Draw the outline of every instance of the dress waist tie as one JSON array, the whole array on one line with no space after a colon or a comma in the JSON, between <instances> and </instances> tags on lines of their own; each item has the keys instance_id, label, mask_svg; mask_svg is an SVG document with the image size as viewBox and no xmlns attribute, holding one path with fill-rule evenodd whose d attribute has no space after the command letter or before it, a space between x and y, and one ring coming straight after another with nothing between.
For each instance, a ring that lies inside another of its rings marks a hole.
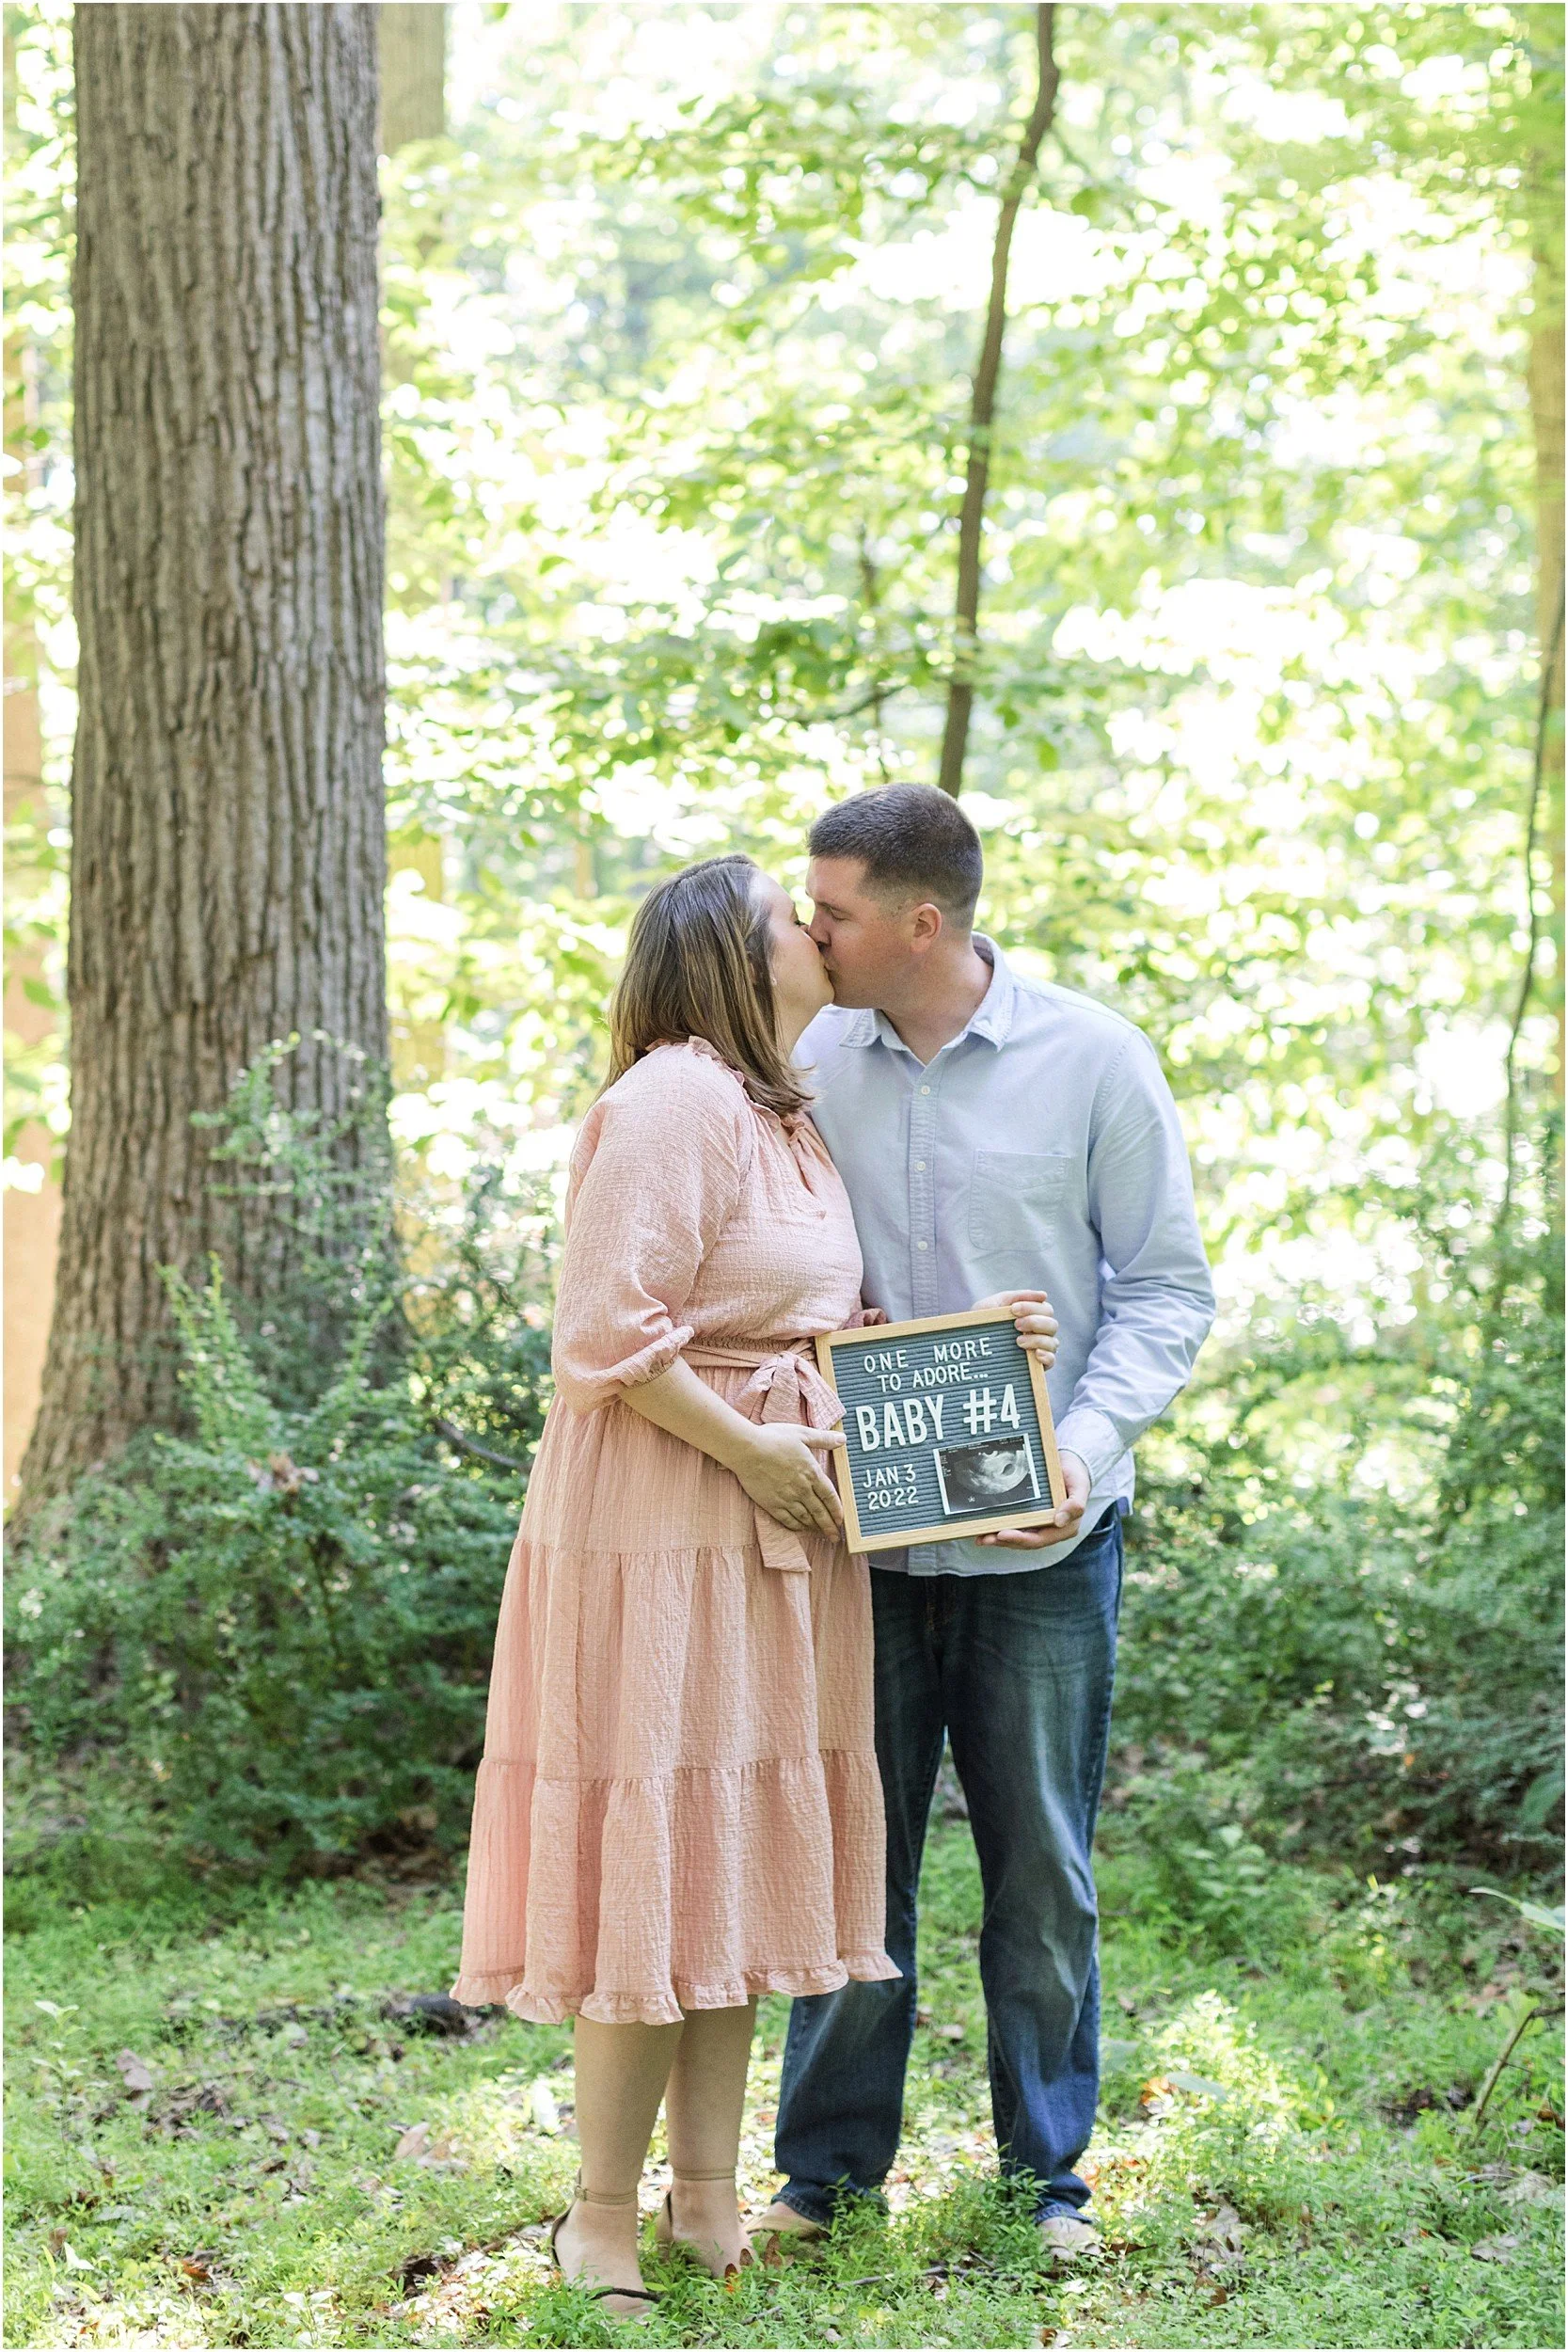
<instances>
[{"instance_id":1,"label":"dress waist tie","mask_svg":"<svg viewBox=\"0 0 1568 2352\"><path fill-rule=\"evenodd\" d=\"M752 1376L734 1402L736 1410L758 1423L788 1422L819 1429L834 1428L844 1420L840 1399L816 1367L814 1343L807 1339L780 1351L745 1347L689 1345L683 1351L684 1360L697 1368L752 1368ZM753 1504L757 1539L765 1565L780 1571L809 1571L811 1563L800 1537Z\"/></svg>"}]
</instances>

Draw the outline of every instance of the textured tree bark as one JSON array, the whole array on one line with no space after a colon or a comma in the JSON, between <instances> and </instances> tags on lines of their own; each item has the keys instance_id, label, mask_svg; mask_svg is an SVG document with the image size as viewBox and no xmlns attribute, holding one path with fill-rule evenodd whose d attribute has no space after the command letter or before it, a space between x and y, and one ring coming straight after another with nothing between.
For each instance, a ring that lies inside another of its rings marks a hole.
<instances>
[{"instance_id":1,"label":"textured tree bark","mask_svg":"<svg viewBox=\"0 0 1568 2352\"><path fill-rule=\"evenodd\" d=\"M992 436L1006 315L1006 293L1011 240L1019 211L1036 168L1039 149L1053 118L1058 77L1053 46L1055 7L1042 4L1036 10L1037 81L1036 97L1013 169L1004 186L995 234L988 313L973 389L965 490L960 512L954 656L938 782L941 787L957 797L961 791L974 697L974 675L977 658L982 538Z\"/></svg>"},{"instance_id":2,"label":"textured tree bark","mask_svg":"<svg viewBox=\"0 0 1568 2352\"><path fill-rule=\"evenodd\" d=\"M194 1115L219 1109L237 1073L276 1040L299 1037L276 1081L284 1105L351 1120L364 1097L366 1065L385 1060L382 559L376 246L376 16L368 7L315 5L135 6L105 0L76 11L75 510L80 713L74 760L70 973L73 1087L58 1284L39 1421L23 1471L27 1504L174 1407L162 1265L198 1271L217 1248L241 1296L273 1296L293 1245L264 1201L226 1202Z\"/></svg>"}]
</instances>

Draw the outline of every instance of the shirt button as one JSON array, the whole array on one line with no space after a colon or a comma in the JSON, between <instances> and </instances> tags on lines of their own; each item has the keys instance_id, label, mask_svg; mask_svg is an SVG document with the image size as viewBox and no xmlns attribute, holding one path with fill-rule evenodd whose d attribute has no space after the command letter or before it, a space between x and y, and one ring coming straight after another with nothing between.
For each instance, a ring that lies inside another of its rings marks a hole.
<instances>
[{"instance_id":1,"label":"shirt button","mask_svg":"<svg viewBox=\"0 0 1568 2352\"><path fill-rule=\"evenodd\" d=\"M928 1248L928 1244L924 1240L920 1240L917 1244L917 1248L923 1251Z\"/></svg>"},{"instance_id":2,"label":"shirt button","mask_svg":"<svg viewBox=\"0 0 1568 2352\"><path fill-rule=\"evenodd\" d=\"M924 1171L927 1166L925 1160L917 1160L914 1165L917 1171Z\"/></svg>"},{"instance_id":3,"label":"shirt button","mask_svg":"<svg viewBox=\"0 0 1568 2352\"><path fill-rule=\"evenodd\" d=\"M919 1090L922 1095L929 1095L931 1089L928 1085L922 1085Z\"/></svg>"}]
</instances>

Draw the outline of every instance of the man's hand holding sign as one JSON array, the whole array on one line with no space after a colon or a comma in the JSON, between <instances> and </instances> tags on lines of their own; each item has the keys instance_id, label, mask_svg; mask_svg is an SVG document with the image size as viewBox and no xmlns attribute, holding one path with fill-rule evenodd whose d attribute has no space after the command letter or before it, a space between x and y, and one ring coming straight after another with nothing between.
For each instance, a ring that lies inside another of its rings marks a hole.
<instances>
[{"instance_id":1,"label":"man's hand holding sign","mask_svg":"<svg viewBox=\"0 0 1568 2352\"><path fill-rule=\"evenodd\" d=\"M983 1545L1022 1549L1044 1549L1075 1535L1088 1502L1091 1483L1088 1470L1078 1455L1065 1449L1058 1454L1065 1494L1045 1520L1034 1527L992 1531L974 1539ZM1049 1370L1056 1356L1058 1325L1044 1291L1002 1291L976 1301L976 1308L1013 1308L1021 1343L1036 1357L1042 1373Z\"/></svg>"}]
</instances>

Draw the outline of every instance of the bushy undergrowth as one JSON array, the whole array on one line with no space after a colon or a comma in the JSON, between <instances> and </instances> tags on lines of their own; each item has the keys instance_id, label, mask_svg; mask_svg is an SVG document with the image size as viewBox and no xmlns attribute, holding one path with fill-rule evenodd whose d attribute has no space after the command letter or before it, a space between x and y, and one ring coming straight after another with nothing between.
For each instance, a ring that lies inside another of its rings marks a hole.
<instances>
[{"instance_id":1,"label":"bushy undergrowth","mask_svg":"<svg viewBox=\"0 0 1568 2352\"><path fill-rule=\"evenodd\" d=\"M187 1432L149 1438L30 1528L9 1579L10 1680L23 1763L11 1864L99 1867L105 1823L214 1864L320 1869L390 1839L454 1846L466 1834L499 1596L548 1387L545 1203L527 1213L483 1183L438 1245L424 1227L381 1296L360 1295L352 1345L325 1380L275 1382L259 1336L240 1328L219 1287L176 1294L191 1412ZM1328 1317L1306 1321L1202 1382L1147 1448L1131 1542L1110 1802L1156 1862L1171 1915L1239 1950L1252 1943L1280 1854L1313 1850L1383 1873L1433 1860L1538 1874L1553 1865L1561 1796L1561 1279L1552 1233L1503 1265L1462 1257L1440 1213L1422 1236L1431 1291L1424 1311L1389 1337L1354 1346ZM269 1183L289 1156L268 1129Z\"/></svg>"},{"instance_id":2,"label":"bushy undergrowth","mask_svg":"<svg viewBox=\"0 0 1568 2352\"><path fill-rule=\"evenodd\" d=\"M1366 1865L1449 1857L1509 1870L1549 1868L1558 1851L1562 1791L1562 1305L1558 1237L1549 1233L1488 1293L1449 1259L1448 1299L1393 1341L1358 1348L1323 1322L1240 1367L1151 1453L1129 1542L1129 1582L1117 1713L1120 1803L1140 1816L1165 1863L1173 1899L1241 1931L1266 1882L1256 1839L1354 1856Z\"/></svg>"},{"instance_id":3,"label":"bushy undergrowth","mask_svg":"<svg viewBox=\"0 0 1568 2352\"><path fill-rule=\"evenodd\" d=\"M347 1345L335 1364L277 1369L282 1333L240 1318L216 1276L201 1293L172 1284L188 1418L181 1433L150 1433L29 1523L10 1563L7 1597L13 1804L9 1863L108 1892L166 1868L170 1847L200 1865L272 1870L329 1869L375 1846L451 1848L467 1835L499 1594L548 1391L548 1333L541 1308L540 1205L484 1179L443 1227L424 1216L412 1248L362 1254ZM279 1117L259 1120L246 1081L235 1091L232 1159L295 1204L306 1245L323 1257L316 1137Z\"/></svg>"},{"instance_id":4,"label":"bushy undergrowth","mask_svg":"<svg viewBox=\"0 0 1568 2352\"><path fill-rule=\"evenodd\" d=\"M370 1837L402 1828L456 1836L467 1824L497 1609L522 1481L456 1454L431 1427L407 1377L373 1388L356 1348L319 1403L302 1413L279 1409L260 1389L219 1290L182 1304L195 1434L147 1438L114 1470L84 1481L64 1511L32 1538L12 1584L12 1677L31 1750L43 1758L115 1759L135 1792L200 1856L244 1864L295 1864L353 1851Z\"/></svg>"}]
</instances>

